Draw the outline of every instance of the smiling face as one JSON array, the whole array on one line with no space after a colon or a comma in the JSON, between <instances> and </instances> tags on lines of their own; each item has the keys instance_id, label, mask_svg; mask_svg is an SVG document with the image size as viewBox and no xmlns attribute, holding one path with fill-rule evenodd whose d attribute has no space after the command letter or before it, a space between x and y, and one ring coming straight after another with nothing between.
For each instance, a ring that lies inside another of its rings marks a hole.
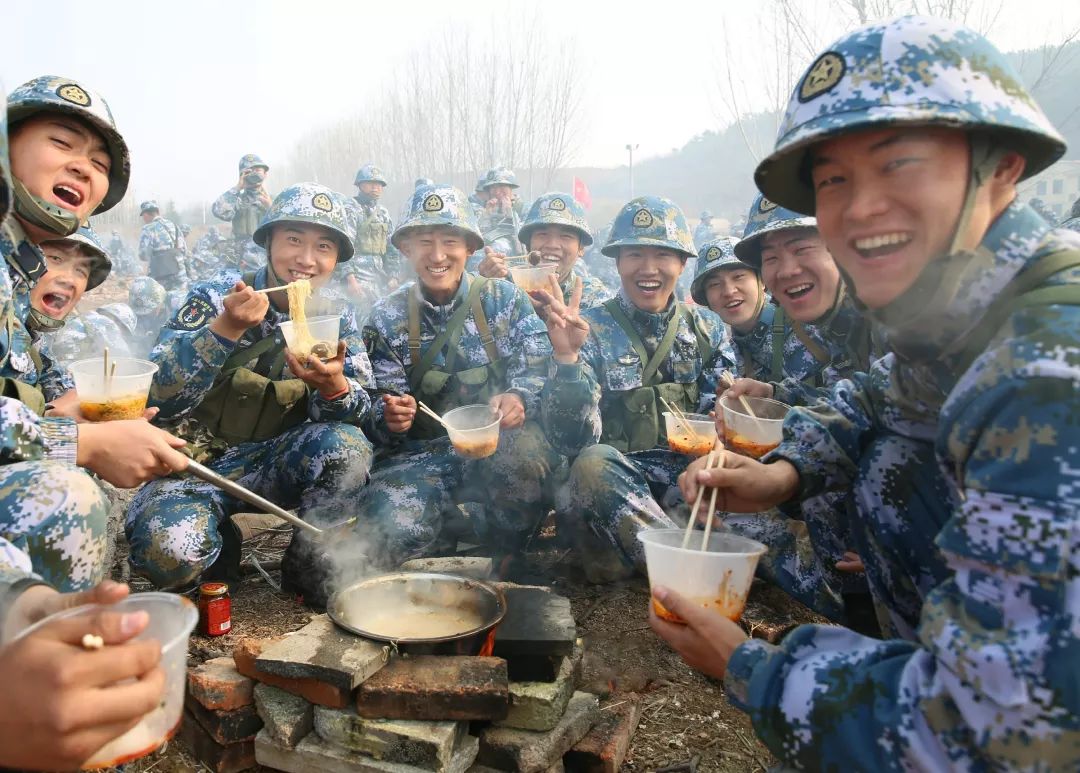
<instances>
[{"instance_id":1,"label":"smiling face","mask_svg":"<svg viewBox=\"0 0 1080 773\"><path fill-rule=\"evenodd\" d=\"M756 273L749 268L735 267L716 270L705 281L705 293L709 308L720 316L724 322L741 332L748 332L756 322L763 293L761 283Z\"/></svg>"},{"instance_id":2,"label":"smiling face","mask_svg":"<svg viewBox=\"0 0 1080 773\"><path fill-rule=\"evenodd\" d=\"M812 173L819 227L834 257L853 281L857 298L871 308L881 308L909 289L929 262L949 252L967 189L970 161L968 137L958 130L931 128L908 128L850 134L822 144L812 155ZM993 218L1012 197L997 178L977 191L975 205L959 244L961 249L972 249L978 244ZM1007 154L1004 165L1022 163L1015 154Z\"/></svg>"},{"instance_id":3,"label":"smiling face","mask_svg":"<svg viewBox=\"0 0 1080 773\"><path fill-rule=\"evenodd\" d=\"M45 257L47 270L33 286L30 296L32 307L56 320L62 320L74 309L87 288L93 260L78 243L66 241L46 241L40 245Z\"/></svg>"},{"instance_id":4,"label":"smiling face","mask_svg":"<svg viewBox=\"0 0 1080 773\"><path fill-rule=\"evenodd\" d=\"M105 141L97 132L78 119L59 113L42 113L20 122L12 131L10 145L12 174L35 196L75 214L81 224L97 208L108 193L111 161ZM46 241L51 235L24 222L28 234L36 241Z\"/></svg>"},{"instance_id":5,"label":"smiling face","mask_svg":"<svg viewBox=\"0 0 1080 773\"><path fill-rule=\"evenodd\" d=\"M666 309L674 293L676 283L685 266L686 257L673 250L649 246L624 246L619 249L616 265L624 292L634 305L643 311L658 313Z\"/></svg>"},{"instance_id":6,"label":"smiling face","mask_svg":"<svg viewBox=\"0 0 1080 773\"><path fill-rule=\"evenodd\" d=\"M339 244L332 231L322 226L307 223L285 222L273 226L269 247L270 263L276 276L285 283L307 278L313 287L321 287L328 281L337 263L339 251Z\"/></svg>"},{"instance_id":7,"label":"smiling face","mask_svg":"<svg viewBox=\"0 0 1080 773\"><path fill-rule=\"evenodd\" d=\"M443 226L433 226L406 230L402 242L402 250L417 275L426 294L436 303L444 304L450 301L459 288L470 251L465 234L460 229Z\"/></svg>"},{"instance_id":8,"label":"smiling face","mask_svg":"<svg viewBox=\"0 0 1080 773\"><path fill-rule=\"evenodd\" d=\"M487 187L485 192L488 199L494 199L503 204L508 204L512 201L514 189L511 186L503 184L496 184Z\"/></svg>"},{"instance_id":9,"label":"smiling face","mask_svg":"<svg viewBox=\"0 0 1080 773\"><path fill-rule=\"evenodd\" d=\"M796 228L766 234L762 239L762 279L766 287L789 316L799 322L811 323L826 315L835 303L840 280L839 272L819 233L814 228Z\"/></svg>"},{"instance_id":10,"label":"smiling face","mask_svg":"<svg viewBox=\"0 0 1080 773\"><path fill-rule=\"evenodd\" d=\"M538 226L531 231L526 248L530 251L540 251L542 258L542 265L556 265L560 281L565 280L570 273L576 261L584 255L584 251L579 234L575 229L561 225L549 224Z\"/></svg>"}]
</instances>

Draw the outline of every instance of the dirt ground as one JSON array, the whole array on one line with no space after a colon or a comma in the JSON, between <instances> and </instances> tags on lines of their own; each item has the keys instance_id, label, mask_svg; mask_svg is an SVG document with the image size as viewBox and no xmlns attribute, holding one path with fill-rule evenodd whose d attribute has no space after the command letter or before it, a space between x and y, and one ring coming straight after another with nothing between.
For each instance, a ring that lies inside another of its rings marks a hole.
<instances>
[{"instance_id":1,"label":"dirt ground","mask_svg":"<svg viewBox=\"0 0 1080 773\"><path fill-rule=\"evenodd\" d=\"M539 542L511 570L507 580L548 585L571 600L578 631L586 649L582 689L601 694L604 706L620 702L629 693L639 693L643 700L643 715L623 770L645 772L687 762L685 770L733 772L765 770L776 761L756 739L748 718L728 703L720 684L690 669L647 627L648 587L643 579L602 586L585 584L560 550ZM276 561L289 539L287 529L265 531L245 543L245 578L232 586L232 631L226 636L211 638L193 635L188 660L194 664L212 657L228 656L239 639L277 635L301 628L315 613L273 588L263 576L250 569L252 556L263 563ZM777 589L756 581L744 619L753 625L823 621ZM171 773L204 769L177 740L153 755L124 767L124 771ZM129 581L123 537L117 534L113 576ZM137 578L129 578L134 590L149 590L149 585ZM279 571L268 571L271 581L279 582Z\"/></svg>"}]
</instances>

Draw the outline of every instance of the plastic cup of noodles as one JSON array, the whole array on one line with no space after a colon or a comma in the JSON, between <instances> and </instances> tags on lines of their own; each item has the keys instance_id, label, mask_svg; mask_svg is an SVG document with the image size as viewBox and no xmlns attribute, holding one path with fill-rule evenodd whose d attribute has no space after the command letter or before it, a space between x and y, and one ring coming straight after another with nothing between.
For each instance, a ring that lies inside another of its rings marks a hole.
<instances>
[{"instance_id":1,"label":"plastic cup of noodles","mask_svg":"<svg viewBox=\"0 0 1080 773\"><path fill-rule=\"evenodd\" d=\"M109 372L107 376L104 357L82 360L72 364L69 369L73 376L82 414L90 422L143 418L153 377L159 367L151 361L133 358L118 357L109 359Z\"/></svg>"},{"instance_id":2,"label":"plastic cup of noodles","mask_svg":"<svg viewBox=\"0 0 1080 773\"><path fill-rule=\"evenodd\" d=\"M472 404L453 409L443 414L443 419L447 426L447 431L456 454L468 459L482 459L494 454L498 446L502 412L483 404Z\"/></svg>"},{"instance_id":3,"label":"plastic cup of noodles","mask_svg":"<svg viewBox=\"0 0 1080 773\"><path fill-rule=\"evenodd\" d=\"M713 449L717 436L716 427L714 419L706 415L693 413L684 413L685 423L670 412L664 411L663 415L665 419L667 440L669 449L677 453L698 457L706 455Z\"/></svg>"},{"instance_id":4,"label":"plastic cup of noodles","mask_svg":"<svg viewBox=\"0 0 1080 773\"><path fill-rule=\"evenodd\" d=\"M91 617L103 611L122 613L145 611L149 618L148 626L131 641L155 640L161 644L162 654L159 665L165 673L165 688L161 701L132 728L103 746L82 764L82 769L96 769L113 767L150 754L171 738L178 728L182 717L187 676L187 656L189 637L198 620L198 613L194 604L185 597L170 593L148 592L131 595L112 605L85 605L53 614L20 632L17 638L22 638L56 621L85 617L87 634L91 632Z\"/></svg>"},{"instance_id":5,"label":"plastic cup of noodles","mask_svg":"<svg viewBox=\"0 0 1080 773\"><path fill-rule=\"evenodd\" d=\"M772 399L746 396L745 398L757 418L750 417L740 399L735 397L725 396L720 401L724 425L724 443L729 450L757 459L778 446L783 438L782 426L790 406Z\"/></svg>"},{"instance_id":6,"label":"plastic cup of noodles","mask_svg":"<svg viewBox=\"0 0 1080 773\"><path fill-rule=\"evenodd\" d=\"M324 361L334 358L337 353L340 329L340 316L331 315L307 318L307 325L311 340L302 341L297 334L295 323L291 320L283 321L280 326L288 350L296 357L302 361L308 356L315 356Z\"/></svg>"},{"instance_id":7,"label":"plastic cup of noodles","mask_svg":"<svg viewBox=\"0 0 1080 773\"><path fill-rule=\"evenodd\" d=\"M692 534L690 548L682 548L684 529L644 530L636 535L644 547L650 590L660 585L676 592L689 602L718 612L733 621L738 621L742 614L759 559L768 550L765 545L754 540L727 532L712 532L705 551L700 550L702 535L698 532ZM653 609L659 617L670 622L684 624L683 620L666 609L653 597Z\"/></svg>"},{"instance_id":8,"label":"plastic cup of noodles","mask_svg":"<svg viewBox=\"0 0 1080 773\"><path fill-rule=\"evenodd\" d=\"M550 283L548 277L556 273L557 265L552 264L533 267L512 267L510 271L514 282L519 288L526 292L542 290L550 290Z\"/></svg>"}]
</instances>

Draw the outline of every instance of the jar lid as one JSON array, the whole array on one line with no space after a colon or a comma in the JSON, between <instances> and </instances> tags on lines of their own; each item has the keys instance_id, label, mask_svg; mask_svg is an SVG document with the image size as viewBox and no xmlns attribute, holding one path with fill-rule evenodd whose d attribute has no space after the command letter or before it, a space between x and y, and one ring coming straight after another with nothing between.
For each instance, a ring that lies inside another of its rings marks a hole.
<instances>
[{"instance_id":1,"label":"jar lid","mask_svg":"<svg viewBox=\"0 0 1080 773\"><path fill-rule=\"evenodd\" d=\"M207 596L217 596L226 594L228 591L228 584L219 582L209 582L200 585L200 594Z\"/></svg>"}]
</instances>

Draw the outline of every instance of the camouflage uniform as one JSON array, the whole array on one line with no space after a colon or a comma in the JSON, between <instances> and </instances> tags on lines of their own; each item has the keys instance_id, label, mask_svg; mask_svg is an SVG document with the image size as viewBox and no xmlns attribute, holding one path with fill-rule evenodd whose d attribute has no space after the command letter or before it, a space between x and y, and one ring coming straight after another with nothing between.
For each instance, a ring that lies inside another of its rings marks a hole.
<instances>
[{"instance_id":1,"label":"camouflage uniform","mask_svg":"<svg viewBox=\"0 0 1080 773\"><path fill-rule=\"evenodd\" d=\"M164 288L150 277L139 277L133 281L129 289L128 304L136 316L136 329L132 341L132 349L136 356L146 356L157 341L159 332L171 315L167 307L167 294Z\"/></svg>"},{"instance_id":2,"label":"camouflage uniform","mask_svg":"<svg viewBox=\"0 0 1080 773\"><path fill-rule=\"evenodd\" d=\"M727 667L726 684L731 699L750 713L759 737L786 763L809 769L1075 770L1080 759L1080 671L1075 667L1080 644L1076 626L1080 489L1074 450L1080 443L1075 415L1080 379L1077 238L1068 231L1055 231L1029 208L1014 202L995 220L974 252L953 251L929 262L911 288L872 315L884 328L892 353L874 363L869 373L836 383L827 402L795 410L785 425L785 441L768 459L785 458L800 471L800 496L853 487L861 552L874 593L889 607L895 639L880 642L837 627L800 626L775 645L752 639L736 649ZM1064 142L1022 87L1009 62L979 34L943 19L907 17L864 27L837 41L811 65L788 106L774 153L760 164L755 179L769 198L800 211L812 211L815 196L800 174L810 145L841 132L927 124L969 130L972 158L967 203L1001 158L985 142L1016 150L1026 158L1025 175L1037 174L1064 152Z\"/></svg>"},{"instance_id":3,"label":"camouflage uniform","mask_svg":"<svg viewBox=\"0 0 1080 773\"><path fill-rule=\"evenodd\" d=\"M576 531L585 525L609 550L614 546L623 564L643 568L643 555L635 534L643 529L675 526L660 504L673 502L675 480L692 458L668 450L660 395L686 412L709 411L713 407L719 371L733 367L734 359L720 319L710 310L671 301L664 312L652 313L637 309L622 291L615 299L581 313L592 328L575 364L551 364L541 403L545 427L556 450L575 458L568 481L556 496L560 525ZM670 200L647 195L627 203L617 218L603 253L613 260L621 247L639 244L670 248L684 255L692 254L693 246L684 216ZM667 352L659 363L651 363L665 340ZM629 337L626 327L631 327L640 344Z\"/></svg>"},{"instance_id":4,"label":"camouflage uniform","mask_svg":"<svg viewBox=\"0 0 1080 773\"><path fill-rule=\"evenodd\" d=\"M363 294L357 305L366 313L376 301L397 285L401 271L401 255L389 240L394 230L393 222L388 210L376 199L359 191L354 198L349 200L349 209L357 236L354 246L355 253L352 260L338 267L334 278L336 283L347 289L347 277L353 275L359 280ZM376 182L387 185L385 177L379 168L372 164L365 164L358 171L353 183L358 187L364 182Z\"/></svg>"},{"instance_id":5,"label":"camouflage uniform","mask_svg":"<svg viewBox=\"0 0 1080 773\"><path fill-rule=\"evenodd\" d=\"M177 289L186 285L187 273L185 256L187 252L186 241L179 226L161 216L157 204L151 200L142 204L140 208L142 212L158 212L152 221L143 225L140 237L139 248L139 259L148 263L148 274L167 289Z\"/></svg>"},{"instance_id":6,"label":"camouflage uniform","mask_svg":"<svg viewBox=\"0 0 1080 773\"><path fill-rule=\"evenodd\" d=\"M487 208L486 199L481 201L477 211L478 225L486 245L497 251L507 255L521 254L522 247L517 237L524 213L524 202L514 193L509 210ZM497 167L490 170L485 177L481 188L485 194L490 187L497 185L506 185L515 190L520 187L512 170L504 167Z\"/></svg>"},{"instance_id":7,"label":"camouflage uniform","mask_svg":"<svg viewBox=\"0 0 1080 773\"><path fill-rule=\"evenodd\" d=\"M1061 222L1059 227L1075 231L1080 231L1080 199L1077 199L1072 206L1069 217Z\"/></svg>"},{"instance_id":8,"label":"camouflage uniform","mask_svg":"<svg viewBox=\"0 0 1080 773\"><path fill-rule=\"evenodd\" d=\"M446 305L433 305L422 292L420 281L404 286L375 306L363 332L379 391L410 393L442 413L460 405L486 402L494 395L508 392L518 395L525 404L526 422L520 428L500 431L499 446L493 457L468 461L454 453L444 432L420 413L407 435L389 433L383 415L383 403L376 400L368 435L383 447L363 496L364 531L373 526L380 531L392 560L431 552L440 533L444 512L458 502L482 502L488 505L476 528L482 538L501 544L518 544L544 515L545 483L561 460L547 442L537 421L544 368L551 352L545 326L534 313L527 295L509 282L465 274L453 299ZM414 193L409 212L393 236L396 244L410 227L447 225L466 230L473 245L483 244L470 207L459 190L448 186L422 187ZM416 349L410 348L410 307L416 311ZM454 326L435 355L429 355L437 335ZM459 325L450 326L451 319L461 308ZM490 340L481 332L485 325L490 329ZM431 366L423 373L418 369L426 362Z\"/></svg>"},{"instance_id":9,"label":"camouflage uniform","mask_svg":"<svg viewBox=\"0 0 1080 773\"><path fill-rule=\"evenodd\" d=\"M223 255L226 241L215 226L211 226L204 235L197 240L189 259L189 272L193 281L203 281L213 276L225 267Z\"/></svg>"},{"instance_id":10,"label":"camouflage uniform","mask_svg":"<svg viewBox=\"0 0 1080 773\"><path fill-rule=\"evenodd\" d=\"M20 401L0 396L0 620L7 607L22 590L44 580L61 591L84 590L100 582L105 572L107 499L89 475L77 468L77 427L71 418L42 418ZM54 395L71 388L70 376L50 379L47 355L42 357L44 373L40 373L30 354L31 338L24 322L28 319L29 289L45 269L44 258L15 219L4 219L13 203L20 215L37 221L36 204L31 196L13 200L8 160L6 127L0 114L0 250L8 270L0 269L0 359L4 375L28 384L39 384ZM96 93L69 79L46 75L26 83L9 95L7 117L14 123L42 110L77 115L103 135L112 160L109 191L96 213L107 211L123 197L130 171L127 148L114 125L107 103ZM76 222L64 227L69 234Z\"/></svg>"},{"instance_id":11,"label":"camouflage uniform","mask_svg":"<svg viewBox=\"0 0 1080 773\"><path fill-rule=\"evenodd\" d=\"M367 389L374 386L370 366L350 310L342 311L340 337L347 345L345 371L350 391L331 401L304 387L296 399L300 412L298 420L265 440L256 434L257 427L229 427L229 416L204 418L200 415L213 391L224 384L223 366L248 368L276 384L298 383L287 378L278 329L288 316L271 306L263 322L247 331L236 344L211 332L208 325L223 310L222 299L243 276L229 269L208 282L198 284L162 332L150 358L160 366L150 391L150 404L162 409L157 420L176 427L177 433L195 441L198 451L210 454L209 467L287 508L298 508L300 517L318 522L337 521L346 508L351 508L366 480L371 458L371 446L357 426L367 415L372 404ZM217 557L221 549L220 523L241 509L241 503L206 483L190 478L170 478L149 483L138 492L129 509L126 525L133 569L161 588L178 588L191 584ZM298 184L280 193L253 239L264 246L276 222L306 222L324 225L340 238L340 261L350 258L353 234L340 200L322 185ZM269 265L249 277L257 290L268 286ZM258 346L260 353L241 363L234 353ZM247 395L249 399L282 398L285 393L274 386L272 394ZM259 343L270 336L280 343L268 349ZM218 421L219 429L207 430L209 420ZM237 441L237 435L246 431L251 440Z\"/></svg>"},{"instance_id":12,"label":"camouflage uniform","mask_svg":"<svg viewBox=\"0 0 1080 773\"><path fill-rule=\"evenodd\" d=\"M696 250L700 251L705 244L716 239L719 235L713 225L712 222L713 215L710 211L706 210L700 214L700 221L693 234L693 240Z\"/></svg>"},{"instance_id":13,"label":"camouflage uniform","mask_svg":"<svg viewBox=\"0 0 1080 773\"><path fill-rule=\"evenodd\" d=\"M256 270L266 264L265 250L253 241L252 235L267 212L255 188L241 187L237 185L223 192L212 204L211 211L215 218L232 224L232 243L225 245L225 263L246 271ZM238 163L238 173L242 175L246 170L261 168L268 172L269 166L257 154L245 154Z\"/></svg>"},{"instance_id":14,"label":"camouflage uniform","mask_svg":"<svg viewBox=\"0 0 1080 773\"><path fill-rule=\"evenodd\" d=\"M594 244L585 215L584 208L569 194L555 192L542 195L531 206L518 233L518 239L525 249L529 249L532 232L540 225L558 225L574 229L578 233L581 246L587 250ZM614 293L589 273L581 260L576 260L570 274L560 280L564 302L569 303L577 278L582 284L581 309L593 308L614 297Z\"/></svg>"}]
</instances>

